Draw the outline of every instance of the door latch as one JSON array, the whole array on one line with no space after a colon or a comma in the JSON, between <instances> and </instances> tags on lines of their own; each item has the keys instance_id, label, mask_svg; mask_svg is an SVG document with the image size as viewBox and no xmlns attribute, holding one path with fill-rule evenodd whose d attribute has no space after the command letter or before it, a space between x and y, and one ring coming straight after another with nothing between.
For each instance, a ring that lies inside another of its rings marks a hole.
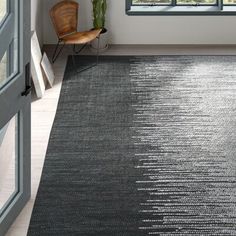
<instances>
[{"instance_id":1,"label":"door latch","mask_svg":"<svg viewBox=\"0 0 236 236\"><path fill-rule=\"evenodd\" d=\"M30 68L30 63L28 63L27 65L26 63L25 70L25 91L24 91L20 94L23 96L28 96L28 94L30 94L32 88L31 83Z\"/></svg>"}]
</instances>

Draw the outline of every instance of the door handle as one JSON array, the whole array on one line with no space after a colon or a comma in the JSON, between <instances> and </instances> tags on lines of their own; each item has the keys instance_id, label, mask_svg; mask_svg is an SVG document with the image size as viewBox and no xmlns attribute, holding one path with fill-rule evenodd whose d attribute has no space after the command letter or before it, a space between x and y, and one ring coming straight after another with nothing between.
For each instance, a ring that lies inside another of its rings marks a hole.
<instances>
[{"instance_id":1,"label":"door handle","mask_svg":"<svg viewBox=\"0 0 236 236\"><path fill-rule=\"evenodd\" d=\"M21 96L28 96L28 94L30 94L32 88L31 84L30 69L30 63L28 63L27 65L26 63L25 70L25 92L24 90L21 94Z\"/></svg>"},{"instance_id":2,"label":"door handle","mask_svg":"<svg viewBox=\"0 0 236 236\"><path fill-rule=\"evenodd\" d=\"M23 96L28 96L28 95L31 91L32 87L30 86L26 86L25 91L24 91L20 94Z\"/></svg>"}]
</instances>

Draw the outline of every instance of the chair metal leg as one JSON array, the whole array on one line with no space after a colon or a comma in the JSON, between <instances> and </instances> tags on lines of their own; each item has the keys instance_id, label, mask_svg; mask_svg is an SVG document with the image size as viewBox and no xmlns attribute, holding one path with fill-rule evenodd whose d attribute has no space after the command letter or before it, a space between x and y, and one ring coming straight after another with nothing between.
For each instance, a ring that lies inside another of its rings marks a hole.
<instances>
[{"instance_id":1,"label":"chair metal leg","mask_svg":"<svg viewBox=\"0 0 236 236\"><path fill-rule=\"evenodd\" d=\"M79 54L87 45L87 43L85 44L78 50L76 50L76 46L74 43L73 51L75 54Z\"/></svg>"},{"instance_id":2,"label":"chair metal leg","mask_svg":"<svg viewBox=\"0 0 236 236\"><path fill-rule=\"evenodd\" d=\"M77 74L81 72L89 69L98 65L99 63L99 57L100 49L99 51L100 43L100 35L97 37L98 41L96 57L96 63L92 65L82 69L81 70L77 70L77 67L75 57L75 53L76 55L79 54L87 45L88 44L84 44L79 50L76 50L76 46L74 43L73 48L72 59L74 68L75 68Z\"/></svg>"},{"instance_id":3,"label":"chair metal leg","mask_svg":"<svg viewBox=\"0 0 236 236\"><path fill-rule=\"evenodd\" d=\"M98 65L99 61L99 55L100 41L100 35L97 37L98 41L97 50L96 61L96 65Z\"/></svg>"},{"instance_id":4,"label":"chair metal leg","mask_svg":"<svg viewBox=\"0 0 236 236\"><path fill-rule=\"evenodd\" d=\"M53 55L52 60L53 64L55 62L62 51L65 45L64 41L63 44L59 49L59 46L61 42L61 40L58 40L58 42L55 49Z\"/></svg>"},{"instance_id":5,"label":"chair metal leg","mask_svg":"<svg viewBox=\"0 0 236 236\"><path fill-rule=\"evenodd\" d=\"M72 51L72 59L74 68L77 70L75 59L74 50L74 46L75 46L74 44Z\"/></svg>"},{"instance_id":6,"label":"chair metal leg","mask_svg":"<svg viewBox=\"0 0 236 236\"><path fill-rule=\"evenodd\" d=\"M72 57L73 65L76 71L76 73L77 73L81 72L77 70L76 60L75 59L75 55L79 54L86 46L88 44L84 44L79 50L76 50L76 44L75 44L73 45L72 46Z\"/></svg>"}]
</instances>

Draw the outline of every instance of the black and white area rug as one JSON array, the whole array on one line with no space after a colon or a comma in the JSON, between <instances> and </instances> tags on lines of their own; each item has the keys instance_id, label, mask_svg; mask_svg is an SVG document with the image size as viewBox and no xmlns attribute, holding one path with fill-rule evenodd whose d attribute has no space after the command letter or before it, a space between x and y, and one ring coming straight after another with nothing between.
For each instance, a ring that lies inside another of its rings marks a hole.
<instances>
[{"instance_id":1,"label":"black and white area rug","mask_svg":"<svg viewBox=\"0 0 236 236\"><path fill-rule=\"evenodd\" d=\"M69 57L61 92L58 109L52 131L40 185L29 229L28 236L145 236L149 235L172 236L206 236L236 236L236 57L225 56L104 56L100 60L100 65L75 75L71 57ZM89 56L75 58L85 66L95 60Z\"/></svg>"}]
</instances>

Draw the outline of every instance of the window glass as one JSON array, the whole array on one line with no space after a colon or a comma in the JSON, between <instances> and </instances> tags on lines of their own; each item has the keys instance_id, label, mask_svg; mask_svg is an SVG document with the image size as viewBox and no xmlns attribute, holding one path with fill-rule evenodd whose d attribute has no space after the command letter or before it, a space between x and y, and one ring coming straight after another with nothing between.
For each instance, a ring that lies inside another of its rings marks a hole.
<instances>
[{"instance_id":1,"label":"window glass","mask_svg":"<svg viewBox=\"0 0 236 236\"><path fill-rule=\"evenodd\" d=\"M0 23L2 21L5 16L7 12L7 1L5 0L0 0Z\"/></svg>"},{"instance_id":2,"label":"window glass","mask_svg":"<svg viewBox=\"0 0 236 236\"><path fill-rule=\"evenodd\" d=\"M18 115L15 115L0 131L0 215L4 210L7 204L18 191L18 175L17 177L18 170L16 169L18 156L18 124L17 126L18 120Z\"/></svg>"},{"instance_id":3,"label":"window glass","mask_svg":"<svg viewBox=\"0 0 236 236\"><path fill-rule=\"evenodd\" d=\"M216 0L177 0L177 4L182 4L189 5L187 4L192 5L190 4L199 5L197 4L202 5L209 5L207 4L211 5L216 4Z\"/></svg>"},{"instance_id":4,"label":"window glass","mask_svg":"<svg viewBox=\"0 0 236 236\"><path fill-rule=\"evenodd\" d=\"M126 0L126 9L128 15L236 15L236 0Z\"/></svg>"},{"instance_id":5,"label":"window glass","mask_svg":"<svg viewBox=\"0 0 236 236\"><path fill-rule=\"evenodd\" d=\"M223 0L223 3L227 5L236 5L236 0Z\"/></svg>"},{"instance_id":6,"label":"window glass","mask_svg":"<svg viewBox=\"0 0 236 236\"><path fill-rule=\"evenodd\" d=\"M171 2L171 0L133 0L133 4L138 4L142 5L146 4L144 5L148 4L146 5L159 4L170 4Z\"/></svg>"},{"instance_id":7,"label":"window glass","mask_svg":"<svg viewBox=\"0 0 236 236\"><path fill-rule=\"evenodd\" d=\"M16 74L18 70L18 54L17 47L18 47L17 43L17 39L13 39L13 40L10 45L8 50L0 61L0 90L11 78L12 80L12 76Z\"/></svg>"},{"instance_id":8,"label":"window glass","mask_svg":"<svg viewBox=\"0 0 236 236\"><path fill-rule=\"evenodd\" d=\"M198 5L196 4L203 5L215 5L217 3L216 0L177 0L176 3L182 5L182 4L187 5ZM171 4L171 0L133 0L133 4L144 5L152 5L167 4ZM236 0L224 0L227 1L235 1L236 3Z\"/></svg>"},{"instance_id":9,"label":"window glass","mask_svg":"<svg viewBox=\"0 0 236 236\"><path fill-rule=\"evenodd\" d=\"M3 85L6 79L7 75L7 53L5 53L1 61L0 62L0 87Z\"/></svg>"}]
</instances>

